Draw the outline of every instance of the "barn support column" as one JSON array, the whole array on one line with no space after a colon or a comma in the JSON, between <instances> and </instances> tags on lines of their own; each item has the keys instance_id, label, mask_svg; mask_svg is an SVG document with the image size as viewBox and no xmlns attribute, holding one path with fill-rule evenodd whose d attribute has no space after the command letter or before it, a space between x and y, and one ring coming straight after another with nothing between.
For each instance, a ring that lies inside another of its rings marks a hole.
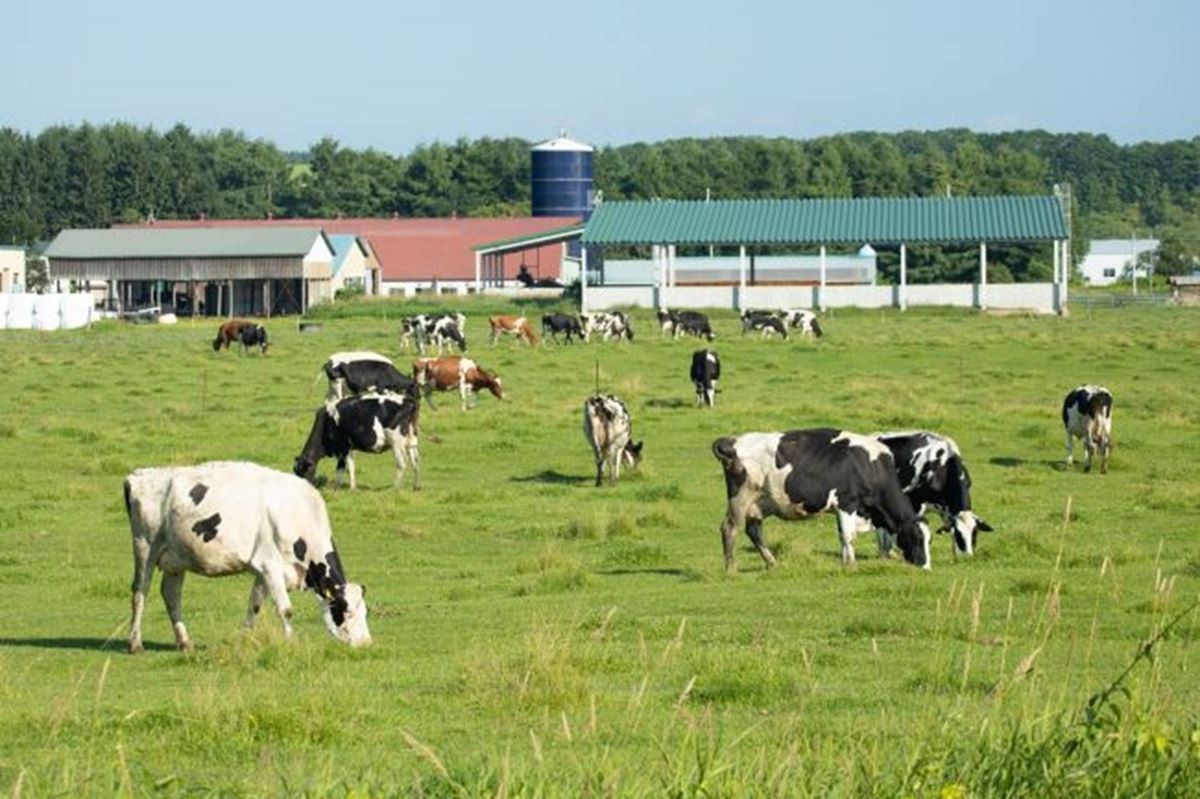
<instances>
[{"instance_id":1,"label":"barn support column","mask_svg":"<svg viewBox=\"0 0 1200 799\"><path fill-rule=\"evenodd\" d=\"M739 260L738 258L739 273L738 311L745 309L744 293L746 289L746 281L747 277L746 270L746 249L745 245L739 245Z\"/></svg>"},{"instance_id":2,"label":"barn support column","mask_svg":"<svg viewBox=\"0 0 1200 799\"><path fill-rule=\"evenodd\" d=\"M475 289L476 293L480 293L482 289L482 276L481 272L482 268L482 254L477 250L474 255L475 277Z\"/></svg>"},{"instance_id":3,"label":"barn support column","mask_svg":"<svg viewBox=\"0 0 1200 799\"><path fill-rule=\"evenodd\" d=\"M1068 311L1068 303L1070 268L1070 254L1069 239L1065 239L1058 242L1061 249L1061 313L1066 314Z\"/></svg>"},{"instance_id":4,"label":"barn support column","mask_svg":"<svg viewBox=\"0 0 1200 799\"><path fill-rule=\"evenodd\" d=\"M817 306L819 310L824 311L826 307L827 260L827 249L825 245L821 245L820 249L819 270L819 282Z\"/></svg>"},{"instance_id":5,"label":"barn support column","mask_svg":"<svg viewBox=\"0 0 1200 799\"><path fill-rule=\"evenodd\" d=\"M269 320L271 316L271 282L269 278L263 282L263 302L264 314Z\"/></svg>"},{"instance_id":6,"label":"barn support column","mask_svg":"<svg viewBox=\"0 0 1200 799\"><path fill-rule=\"evenodd\" d=\"M300 311L301 315L305 314L308 310L309 288L309 281L304 277L301 282L302 283L301 302L301 307Z\"/></svg>"},{"instance_id":7,"label":"barn support column","mask_svg":"<svg viewBox=\"0 0 1200 799\"><path fill-rule=\"evenodd\" d=\"M898 300L898 306L901 311L907 311L907 249L906 244L901 243L900 248L900 278Z\"/></svg>"},{"instance_id":8,"label":"barn support column","mask_svg":"<svg viewBox=\"0 0 1200 799\"><path fill-rule=\"evenodd\" d=\"M228 297L227 301L229 318L233 318L234 314L234 282L231 278L228 282Z\"/></svg>"},{"instance_id":9,"label":"barn support column","mask_svg":"<svg viewBox=\"0 0 1200 799\"><path fill-rule=\"evenodd\" d=\"M580 253L581 257L580 262L581 274L580 287L581 313L585 313L589 311L587 285L588 287L588 247L582 246Z\"/></svg>"},{"instance_id":10,"label":"barn support column","mask_svg":"<svg viewBox=\"0 0 1200 799\"><path fill-rule=\"evenodd\" d=\"M676 245L672 244L667 247L668 265L668 270L669 286L673 288L676 284Z\"/></svg>"},{"instance_id":11,"label":"barn support column","mask_svg":"<svg viewBox=\"0 0 1200 799\"><path fill-rule=\"evenodd\" d=\"M985 242L980 242L979 248L980 279L978 289L977 305L980 310L986 309L987 305L986 299L987 287L987 246Z\"/></svg>"}]
</instances>

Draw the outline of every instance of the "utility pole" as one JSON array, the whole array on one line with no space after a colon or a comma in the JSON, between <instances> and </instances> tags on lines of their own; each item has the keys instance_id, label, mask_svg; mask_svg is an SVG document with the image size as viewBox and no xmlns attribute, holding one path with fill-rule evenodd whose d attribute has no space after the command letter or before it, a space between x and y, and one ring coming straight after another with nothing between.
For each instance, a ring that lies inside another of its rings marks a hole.
<instances>
[{"instance_id":1,"label":"utility pole","mask_svg":"<svg viewBox=\"0 0 1200 799\"><path fill-rule=\"evenodd\" d=\"M1132 291L1133 295L1137 296L1137 257L1135 251L1135 231L1131 230L1130 241L1131 268L1132 282Z\"/></svg>"}]
</instances>

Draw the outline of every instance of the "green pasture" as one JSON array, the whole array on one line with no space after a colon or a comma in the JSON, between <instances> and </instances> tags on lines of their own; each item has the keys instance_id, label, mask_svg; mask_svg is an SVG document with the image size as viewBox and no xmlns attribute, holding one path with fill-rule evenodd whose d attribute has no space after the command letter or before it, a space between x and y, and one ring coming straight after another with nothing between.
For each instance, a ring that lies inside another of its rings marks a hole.
<instances>
[{"instance_id":1,"label":"green pasture","mask_svg":"<svg viewBox=\"0 0 1200 799\"><path fill-rule=\"evenodd\" d=\"M687 372L696 340L663 340L648 313L637 312L635 342L532 348L486 342L486 314L514 310L537 317L550 307L477 301L445 306L466 311L470 355L502 376L509 398L484 397L464 414L452 394L421 410L422 491L393 490L390 455L358 457L358 492L322 487L348 576L367 585L374 647L353 652L326 635L311 597L296 596L296 640L284 642L270 605L251 634L240 629L251 579L187 578L183 607L196 652L177 653L155 580L144 623L146 653L126 655L131 555L120 482L135 467L243 458L288 471L325 391L317 370L332 351L368 348L398 357L398 317L429 306L365 300L325 311L322 331L298 333L295 319L266 320L273 344L267 357L211 350L216 321L184 321L175 327L101 323L86 331L0 332L0 796L853 796L1200 796L1200 656L1196 655L1200 572L1200 318L1185 309L1119 309L1061 318L987 315L949 310L839 311L825 318L823 341L742 339L733 313L713 313L724 374L715 410L697 410ZM972 560L954 559L949 537L935 538L931 573L877 557L873 537L859 537L857 567L840 566L834 518L764 525L780 567L768 572L742 536L735 574L724 574L718 528L725 505L723 477L709 445L723 434L810 426L936 430L956 438L972 472L976 510L995 527ZM580 412L598 376L600 387L626 399L647 459L615 487L596 488ZM1084 381L1113 389L1115 449L1108 475L1063 469L1062 396Z\"/></svg>"}]
</instances>

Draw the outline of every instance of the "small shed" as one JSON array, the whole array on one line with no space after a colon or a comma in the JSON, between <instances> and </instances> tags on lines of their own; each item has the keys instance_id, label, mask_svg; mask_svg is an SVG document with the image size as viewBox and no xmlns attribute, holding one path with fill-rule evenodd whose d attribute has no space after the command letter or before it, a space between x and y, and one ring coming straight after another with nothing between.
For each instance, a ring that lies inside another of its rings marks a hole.
<instances>
[{"instance_id":1,"label":"small shed","mask_svg":"<svg viewBox=\"0 0 1200 799\"><path fill-rule=\"evenodd\" d=\"M1177 303L1183 305L1200 305L1200 275L1193 275L1189 276L1173 276L1169 278L1169 282L1172 287L1172 296Z\"/></svg>"}]
</instances>

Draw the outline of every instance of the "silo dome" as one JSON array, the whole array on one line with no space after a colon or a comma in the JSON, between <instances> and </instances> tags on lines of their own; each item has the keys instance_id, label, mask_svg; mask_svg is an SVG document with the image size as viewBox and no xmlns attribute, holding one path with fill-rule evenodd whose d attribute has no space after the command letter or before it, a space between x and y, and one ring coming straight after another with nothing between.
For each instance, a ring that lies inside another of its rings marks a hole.
<instances>
[{"instance_id":1,"label":"silo dome","mask_svg":"<svg viewBox=\"0 0 1200 799\"><path fill-rule=\"evenodd\" d=\"M593 148L566 135L565 131L558 137L536 144L531 148L532 170L532 216L586 217L590 215L594 201L593 182Z\"/></svg>"}]
</instances>

